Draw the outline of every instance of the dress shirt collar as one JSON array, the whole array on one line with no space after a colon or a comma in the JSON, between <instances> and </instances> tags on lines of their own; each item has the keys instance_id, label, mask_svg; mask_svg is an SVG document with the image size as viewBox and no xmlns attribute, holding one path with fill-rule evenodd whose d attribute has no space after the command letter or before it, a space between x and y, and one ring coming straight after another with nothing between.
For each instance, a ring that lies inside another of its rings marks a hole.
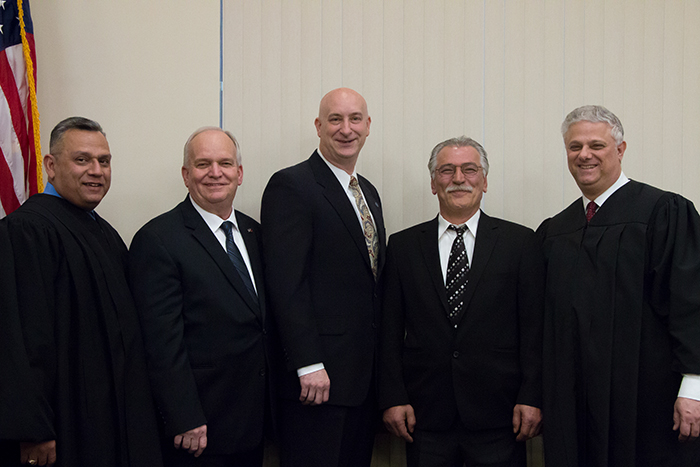
<instances>
[{"instance_id":1,"label":"dress shirt collar","mask_svg":"<svg viewBox=\"0 0 700 467\"><path fill-rule=\"evenodd\" d=\"M64 199L56 190L54 186L49 182L48 181L44 188L43 194L54 196L59 198ZM96 213L93 209L88 211L84 211L89 214L92 219L96 219Z\"/></svg>"},{"instance_id":2,"label":"dress shirt collar","mask_svg":"<svg viewBox=\"0 0 700 467\"><path fill-rule=\"evenodd\" d=\"M46 183L43 193L49 195L55 196L61 198L63 197L58 193L53 185L49 182Z\"/></svg>"},{"instance_id":3,"label":"dress shirt collar","mask_svg":"<svg viewBox=\"0 0 700 467\"><path fill-rule=\"evenodd\" d=\"M232 205L232 210L230 215L228 219L223 219L217 215L209 212L205 210L196 203L191 196L189 198L193 206L201 216L212 232L216 232L216 230L220 228L222 223L225 221L230 221L233 225L236 230L239 230L237 223L235 214L235 210Z\"/></svg>"},{"instance_id":4,"label":"dress shirt collar","mask_svg":"<svg viewBox=\"0 0 700 467\"><path fill-rule=\"evenodd\" d=\"M465 223L475 239L481 212L481 211L480 209ZM440 213L438 216L438 239L442 237L448 230L451 223L446 220Z\"/></svg>"},{"instance_id":5,"label":"dress shirt collar","mask_svg":"<svg viewBox=\"0 0 700 467\"><path fill-rule=\"evenodd\" d=\"M626 184L629 180L622 171L619 177L616 182L612 185L604 192L594 200L591 200L582 195L582 199L584 208L584 212L587 208L587 206L590 201L595 201L595 202L599 209L603 204L613 193Z\"/></svg>"},{"instance_id":6,"label":"dress shirt collar","mask_svg":"<svg viewBox=\"0 0 700 467\"><path fill-rule=\"evenodd\" d=\"M348 174L348 173L332 164L323 156L321 152L317 148L317 152L321 155L321 159L326 163L336 177L343 188L347 190L349 188L351 177L358 178L355 170L354 169L352 175Z\"/></svg>"}]
</instances>

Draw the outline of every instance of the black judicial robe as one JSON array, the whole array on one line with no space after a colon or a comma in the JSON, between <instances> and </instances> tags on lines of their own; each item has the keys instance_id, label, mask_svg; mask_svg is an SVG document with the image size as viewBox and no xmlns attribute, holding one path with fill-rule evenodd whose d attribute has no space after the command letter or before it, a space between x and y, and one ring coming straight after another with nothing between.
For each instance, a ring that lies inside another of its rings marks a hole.
<instances>
[{"instance_id":1,"label":"black judicial robe","mask_svg":"<svg viewBox=\"0 0 700 467\"><path fill-rule=\"evenodd\" d=\"M679 195L663 191L631 180L611 196L587 225L581 198L557 215L543 222L537 232L543 237L547 268L544 350L544 413L545 458L547 465L556 467L581 466L612 467L645 466L700 466L700 443L680 444L673 429L673 409L683 373L700 374L700 218L692 203Z\"/></svg>"},{"instance_id":2,"label":"black judicial robe","mask_svg":"<svg viewBox=\"0 0 700 467\"><path fill-rule=\"evenodd\" d=\"M1 333L3 350L0 354L0 394L12 396L0 399L0 438L6 447L10 442L56 440L57 466L157 466L162 464L153 402L150 391L138 319L127 284L125 273L127 249L117 232L98 215L95 220L87 213L61 198L40 194L32 197L4 220L9 235L2 239L3 296L2 325L9 324ZM10 268L13 259L17 298L5 294L12 275Z\"/></svg>"}]
</instances>

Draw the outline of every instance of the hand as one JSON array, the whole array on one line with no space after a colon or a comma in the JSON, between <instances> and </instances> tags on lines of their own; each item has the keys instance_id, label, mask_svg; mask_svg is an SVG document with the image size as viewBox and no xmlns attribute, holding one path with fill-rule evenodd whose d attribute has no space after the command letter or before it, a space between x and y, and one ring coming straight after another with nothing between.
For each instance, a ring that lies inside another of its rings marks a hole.
<instances>
[{"instance_id":1,"label":"hand","mask_svg":"<svg viewBox=\"0 0 700 467\"><path fill-rule=\"evenodd\" d=\"M513 428L513 432L518 434L516 438L517 441L523 441L537 436L540 432L542 420L541 410L538 408L526 405L518 404L514 407L512 420Z\"/></svg>"},{"instance_id":2,"label":"hand","mask_svg":"<svg viewBox=\"0 0 700 467\"><path fill-rule=\"evenodd\" d=\"M697 439L700 434L700 401L681 397L678 397L674 405L673 421L674 420L673 430L679 430L678 440L683 442Z\"/></svg>"},{"instance_id":3,"label":"hand","mask_svg":"<svg viewBox=\"0 0 700 467\"><path fill-rule=\"evenodd\" d=\"M207 446L207 425L203 425L181 434L174 436L174 447L177 449L186 449L190 453L194 453L194 457L199 457Z\"/></svg>"},{"instance_id":4,"label":"hand","mask_svg":"<svg viewBox=\"0 0 700 467\"><path fill-rule=\"evenodd\" d=\"M299 377L301 387L301 391L299 400L305 405L321 405L329 400L330 386L330 381L325 369L322 369Z\"/></svg>"},{"instance_id":5,"label":"hand","mask_svg":"<svg viewBox=\"0 0 700 467\"><path fill-rule=\"evenodd\" d=\"M414 430L416 422L414 411L411 405L401 405L387 408L383 414L383 421L388 431L410 443L413 442L412 434Z\"/></svg>"},{"instance_id":6,"label":"hand","mask_svg":"<svg viewBox=\"0 0 700 467\"><path fill-rule=\"evenodd\" d=\"M20 459L22 464L26 464L31 460L37 461L35 465L43 466L53 464L56 462L56 443L54 439L50 441L40 442L20 442Z\"/></svg>"}]
</instances>

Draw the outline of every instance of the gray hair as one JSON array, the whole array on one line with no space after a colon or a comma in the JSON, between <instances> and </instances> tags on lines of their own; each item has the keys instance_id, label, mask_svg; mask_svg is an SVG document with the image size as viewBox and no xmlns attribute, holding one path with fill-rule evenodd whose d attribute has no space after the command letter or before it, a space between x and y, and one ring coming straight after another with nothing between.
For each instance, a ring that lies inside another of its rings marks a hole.
<instances>
[{"instance_id":1,"label":"gray hair","mask_svg":"<svg viewBox=\"0 0 700 467\"><path fill-rule=\"evenodd\" d=\"M107 137L100 124L95 121L83 117L75 116L64 119L58 123L53 129L50 135L50 142L49 153L55 156L61 152L62 148L63 138L68 130L78 130L98 132Z\"/></svg>"},{"instance_id":2,"label":"gray hair","mask_svg":"<svg viewBox=\"0 0 700 467\"><path fill-rule=\"evenodd\" d=\"M191 142L195 137L204 132L209 131L218 131L223 133L227 135L231 140L234 144L236 151L236 157L238 166L242 165L242 157L240 147L238 142L234 135L230 131L221 129L221 128L214 126L205 126L198 129L190 135L184 146L184 150L183 167L188 167L189 163L190 147Z\"/></svg>"},{"instance_id":3,"label":"gray hair","mask_svg":"<svg viewBox=\"0 0 700 467\"><path fill-rule=\"evenodd\" d=\"M461 136L446 140L440 143L433 148L428 164L429 171L432 179L434 178L437 164L437 156L441 150L447 147L472 147L479 153L483 170L484 176L488 174L489 167L488 156L483 146L471 138L465 136Z\"/></svg>"},{"instance_id":4,"label":"gray hair","mask_svg":"<svg viewBox=\"0 0 700 467\"><path fill-rule=\"evenodd\" d=\"M567 115L561 126L561 133L564 138L571 125L583 121L595 123L607 123L611 128L611 135L619 146L624 141L624 129L618 117L606 108L599 105L587 105L576 108Z\"/></svg>"}]
</instances>

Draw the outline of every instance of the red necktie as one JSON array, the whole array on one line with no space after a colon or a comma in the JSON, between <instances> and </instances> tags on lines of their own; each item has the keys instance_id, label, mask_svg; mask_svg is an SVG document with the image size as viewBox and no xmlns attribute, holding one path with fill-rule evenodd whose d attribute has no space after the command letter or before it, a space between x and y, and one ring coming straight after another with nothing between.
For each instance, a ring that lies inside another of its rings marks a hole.
<instances>
[{"instance_id":1,"label":"red necktie","mask_svg":"<svg viewBox=\"0 0 700 467\"><path fill-rule=\"evenodd\" d=\"M594 201L590 201L587 206L586 212L586 216L587 222L591 222L590 221L595 214L598 208L598 207Z\"/></svg>"}]
</instances>

